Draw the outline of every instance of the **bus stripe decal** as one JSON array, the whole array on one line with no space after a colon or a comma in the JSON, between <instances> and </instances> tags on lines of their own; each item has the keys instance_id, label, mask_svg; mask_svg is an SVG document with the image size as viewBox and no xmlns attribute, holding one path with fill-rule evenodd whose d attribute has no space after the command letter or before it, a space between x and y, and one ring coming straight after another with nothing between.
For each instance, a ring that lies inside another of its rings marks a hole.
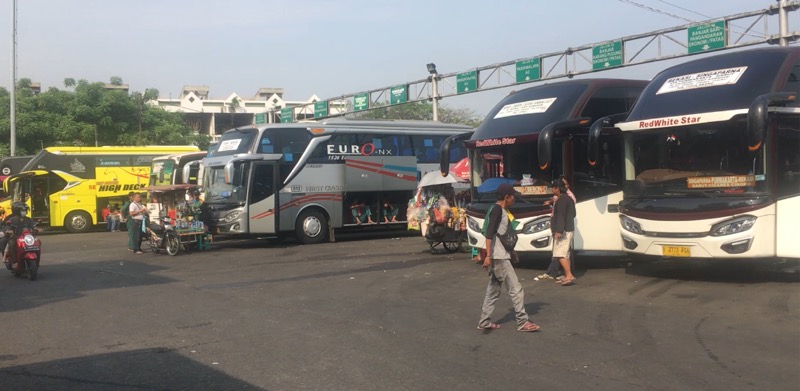
<instances>
[{"instance_id":1,"label":"bus stripe decal","mask_svg":"<svg viewBox=\"0 0 800 391\"><path fill-rule=\"evenodd\" d=\"M351 160L347 160L346 166L376 173L387 176L404 180L417 182L416 176L401 174L393 172L380 169L384 167L378 163L378 165L372 164L367 164L376 166L381 168L377 168L363 167L356 164L365 163L367 162L351 162Z\"/></svg>"},{"instance_id":2,"label":"bus stripe decal","mask_svg":"<svg viewBox=\"0 0 800 391\"><path fill-rule=\"evenodd\" d=\"M417 169L416 167L397 166L393 165L385 165L384 168L385 168L398 171L405 171L409 172L416 173Z\"/></svg>"},{"instance_id":3,"label":"bus stripe decal","mask_svg":"<svg viewBox=\"0 0 800 391\"><path fill-rule=\"evenodd\" d=\"M314 194L303 196L285 203L280 206L278 210L282 211L291 207L295 206L299 206L306 203L314 201L324 201L328 200L337 201L342 201L342 197L340 194L328 193L323 193L321 194ZM251 217L251 219L259 219L271 216L275 214L275 210L272 209Z\"/></svg>"}]
</instances>

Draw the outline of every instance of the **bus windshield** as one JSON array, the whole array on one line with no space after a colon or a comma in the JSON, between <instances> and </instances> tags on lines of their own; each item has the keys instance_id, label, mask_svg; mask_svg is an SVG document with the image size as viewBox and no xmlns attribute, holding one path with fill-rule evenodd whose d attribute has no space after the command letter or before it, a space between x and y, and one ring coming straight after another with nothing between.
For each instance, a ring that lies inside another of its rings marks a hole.
<instances>
[{"instance_id":1,"label":"bus windshield","mask_svg":"<svg viewBox=\"0 0 800 391\"><path fill-rule=\"evenodd\" d=\"M632 161L626 164L625 196L633 198L703 196L712 197L751 195L768 191L763 148L757 152L748 152L746 137L746 120L739 120L681 127L665 128L644 133L636 132L626 134L626 145L632 146Z\"/></svg>"},{"instance_id":2,"label":"bus windshield","mask_svg":"<svg viewBox=\"0 0 800 391\"><path fill-rule=\"evenodd\" d=\"M243 205L246 201L245 182L249 165L243 162L235 163L233 179L230 184L226 184L224 178L224 169L222 166L218 167L207 167L204 175L203 184L203 188L205 192L205 202L212 204L236 204Z\"/></svg>"},{"instance_id":3,"label":"bus windshield","mask_svg":"<svg viewBox=\"0 0 800 391\"><path fill-rule=\"evenodd\" d=\"M542 171L538 165L538 156L535 143L520 143L520 144L498 148L476 148L471 151L473 200L483 202L496 200L496 189L502 183L510 183L522 188L522 193L525 200L534 201L543 200L551 196L550 184L552 180L553 165ZM558 161L560 157L552 160Z\"/></svg>"},{"instance_id":4,"label":"bus windshield","mask_svg":"<svg viewBox=\"0 0 800 391\"><path fill-rule=\"evenodd\" d=\"M150 176L150 181L149 185L153 186L158 185L169 185L173 184L173 178L175 174L175 162L171 159L158 161L154 160L152 164Z\"/></svg>"}]
</instances>

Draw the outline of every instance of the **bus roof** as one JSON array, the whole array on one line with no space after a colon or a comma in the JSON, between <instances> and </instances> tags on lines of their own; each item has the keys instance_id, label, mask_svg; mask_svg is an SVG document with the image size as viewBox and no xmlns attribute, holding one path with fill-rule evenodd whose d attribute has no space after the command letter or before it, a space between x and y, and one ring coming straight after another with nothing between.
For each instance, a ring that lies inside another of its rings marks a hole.
<instances>
[{"instance_id":1,"label":"bus roof","mask_svg":"<svg viewBox=\"0 0 800 391\"><path fill-rule=\"evenodd\" d=\"M408 131L410 132L421 131L466 132L474 130L470 126L458 124L451 124L434 121L402 120L372 120L350 119L338 117L340 118L332 118L321 121L305 121L289 123L271 124L262 125L255 127L259 129L280 128L305 128L316 135L320 135L338 132L345 132L376 131L385 130L393 132L402 131ZM240 130L246 128L255 128L249 126L230 130Z\"/></svg>"},{"instance_id":2,"label":"bus roof","mask_svg":"<svg viewBox=\"0 0 800 391\"><path fill-rule=\"evenodd\" d=\"M780 47L754 49L727 53L686 62L664 70L655 77L644 91L625 122L629 122L655 118L663 118L691 114L738 110L747 110L754 99L759 95L780 91L790 91L797 92L800 81L800 74L796 68L800 54L800 47Z\"/></svg>"},{"instance_id":3,"label":"bus roof","mask_svg":"<svg viewBox=\"0 0 800 391\"><path fill-rule=\"evenodd\" d=\"M160 145L156 146L113 146L91 147L69 146L60 146L48 147L43 150L55 154L123 154L142 153L151 154L163 151L165 153L172 153L180 151L191 152L199 151L198 146L167 146Z\"/></svg>"},{"instance_id":4,"label":"bus roof","mask_svg":"<svg viewBox=\"0 0 800 391\"><path fill-rule=\"evenodd\" d=\"M152 159L154 162L158 161L171 160L175 161L179 163L182 161L193 161L202 159L206 157L207 153L206 151L201 151L199 152L188 152L175 154L171 154L157 157Z\"/></svg>"},{"instance_id":5,"label":"bus roof","mask_svg":"<svg viewBox=\"0 0 800 391\"><path fill-rule=\"evenodd\" d=\"M643 80L611 79L582 79L544 84L514 92L502 100L491 110L472 136L471 141L531 135L537 134L548 125L556 122L579 118L585 105L595 92L602 88L611 87L630 88L638 92L646 86L648 82ZM599 116L609 115L618 113L603 113Z\"/></svg>"}]
</instances>

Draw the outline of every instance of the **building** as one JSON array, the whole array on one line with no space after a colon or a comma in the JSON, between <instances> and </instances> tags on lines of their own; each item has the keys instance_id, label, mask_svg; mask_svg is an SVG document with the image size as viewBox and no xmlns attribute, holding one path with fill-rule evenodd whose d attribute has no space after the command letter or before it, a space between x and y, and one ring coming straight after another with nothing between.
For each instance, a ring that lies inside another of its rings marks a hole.
<instances>
[{"instance_id":1,"label":"building","mask_svg":"<svg viewBox=\"0 0 800 391\"><path fill-rule=\"evenodd\" d=\"M304 101L288 101L283 98L284 92L282 88L259 88L254 96L250 98L245 98L233 92L224 99L211 99L208 86L193 86L185 85L182 90L179 98L171 99L160 98L151 103L171 112L183 112L188 123L199 133L209 135L215 140L219 138L224 131L232 128L254 124L257 119L256 114L264 114L264 123L275 123L280 122L280 113L282 109L293 108L294 120L314 119L314 103L321 100L315 95ZM344 101L328 101L329 114L333 115L344 112L346 108Z\"/></svg>"}]
</instances>

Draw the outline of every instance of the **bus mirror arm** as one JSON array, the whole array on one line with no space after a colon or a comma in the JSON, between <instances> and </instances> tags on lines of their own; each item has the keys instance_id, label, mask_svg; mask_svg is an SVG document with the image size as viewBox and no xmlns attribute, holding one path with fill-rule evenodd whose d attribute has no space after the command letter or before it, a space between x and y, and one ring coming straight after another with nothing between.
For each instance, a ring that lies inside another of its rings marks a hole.
<instances>
[{"instance_id":1,"label":"bus mirror arm","mask_svg":"<svg viewBox=\"0 0 800 391\"><path fill-rule=\"evenodd\" d=\"M232 184L233 180L234 168L234 161L228 161L230 162L226 163L223 169L224 177L224 181L226 185L228 185Z\"/></svg>"},{"instance_id":2,"label":"bus mirror arm","mask_svg":"<svg viewBox=\"0 0 800 391\"><path fill-rule=\"evenodd\" d=\"M453 143L462 141L466 140L470 138L473 132L467 132L465 133L452 135L446 138L442 143L440 147L440 171L442 176L446 176L449 174L450 166L450 147Z\"/></svg>"},{"instance_id":3,"label":"bus mirror arm","mask_svg":"<svg viewBox=\"0 0 800 391\"><path fill-rule=\"evenodd\" d=\"M184 165L182 169L182 175L181 179L183 184L189 184L190 182L191 170L194 165L200 163L198 162L189 162Z\"/></svg>"},{"instance_id":4,"label":"bus mirror arm","mask_svg":"<svg viewBox=\"0 0 800 391\"><path fill-rule=\"evenodd\" d=\"M796 94L788 92L779 92L761 95L754 99L753 103L750 105L747 116L747 138L748 148L752 153L761 148L767 130L768 122L768 110L770 106L784 105L796 101Z\"/></svg>"},{"instance_id":5,"label":"bus mirror arm","mask_svg":"<svg viewBox=\"0 0 800 391\"><path fill-rule=\"evenodd\" d=\"M594 122L589 129L588 138L588 149L587 158L590 166L595 166L599 155L599 143L600 137L603 132L604 128L609 128L614 126L618 122L625 119L628 113L620 113L600 118Z\"/></svg>"},{"instance_id":6,"label":"bus mirror arm","mask_svg":"<svg viewBox=\"0 0 800 391\"><path fill-rule=\"evenodd\" d=\"M589 122L588 118L576 118L578 119L573 119L554 122L549 124L542 129L539 134L537 144L537 150L539 162L539 167L542 171L547 170L550 165L552 158L552 141L555 132L562 129L577 128Z\"/></svg>"}]
</instances>

